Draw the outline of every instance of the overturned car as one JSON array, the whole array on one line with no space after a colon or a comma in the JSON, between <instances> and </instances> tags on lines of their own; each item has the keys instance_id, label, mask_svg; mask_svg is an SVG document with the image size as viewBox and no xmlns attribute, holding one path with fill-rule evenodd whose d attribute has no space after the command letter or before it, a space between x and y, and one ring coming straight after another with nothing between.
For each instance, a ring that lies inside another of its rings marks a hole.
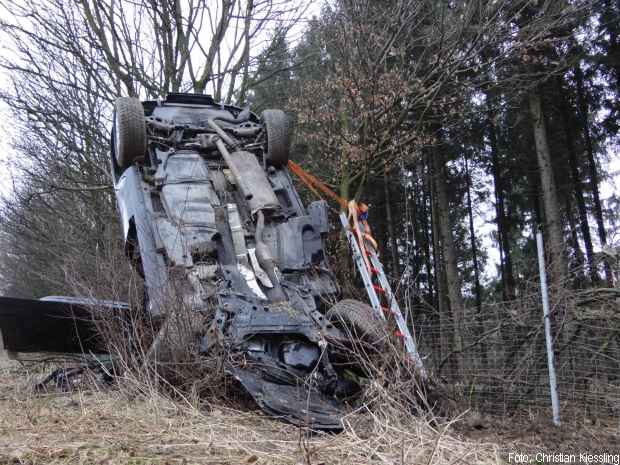
<instances>
[{"instance_id":1,"label":"overturned car","mask_svg":"<svg viewBox=\"0 0 620 465\"><path fill-rule=\"evenodd\" d=\"M328 230L327 209L322 200L303 205L287 170L292 126L281 110L266 110L258 116L247 109L217 103L208 95L169 94L165 100L141 102L133 98L121 98L116 102L110 162L119 211L123 227L127 254L145 279L145 313L165 328L165 321L180 305L204 317L205 330L197 334L199 351L207 353L217 345L244 359L242 364L229 363L226 367L265 412L291 422L321 429L341 429L342 400L360 390L356 376L350 376L351 361L347 350L358 336L377 344L381 337L382 325L367 304L351 300L338 301L339 289L324 252L324 240ZM171 286L178 299L170 303Z\"/></svg>"}]
</instances>

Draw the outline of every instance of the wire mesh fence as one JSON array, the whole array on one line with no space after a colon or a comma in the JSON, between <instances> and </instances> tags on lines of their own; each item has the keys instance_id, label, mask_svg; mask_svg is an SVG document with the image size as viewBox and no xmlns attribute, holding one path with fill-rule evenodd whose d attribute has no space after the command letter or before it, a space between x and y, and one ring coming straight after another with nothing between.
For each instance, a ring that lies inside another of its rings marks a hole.
<instances>
[{"instance_id":1,"label":"wire mesh fence","mask_svg":"<svg viewBox=\"0 0 620 465\"><path fill-rule=\"evenodd\" d=\"M452 389L462 405L485 412L508 415L539 410L551 411L549 377L542 310L539 293L532 292L512 302L484 306L481 310L467 308L461 322L456 322L453 318L426 313L413 319L417 339L427 368ZM554 295L551 313L553 345L560 403L563 416L620 417L620 316L617 311L618 304L612 299L584 303L582 295Z\"/></svg>"}]
</instances>

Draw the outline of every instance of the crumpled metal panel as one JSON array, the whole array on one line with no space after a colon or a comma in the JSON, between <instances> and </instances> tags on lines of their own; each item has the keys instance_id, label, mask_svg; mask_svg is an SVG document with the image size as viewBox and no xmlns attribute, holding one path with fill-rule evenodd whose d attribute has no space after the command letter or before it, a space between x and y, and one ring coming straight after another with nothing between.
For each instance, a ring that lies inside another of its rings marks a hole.
<instances>
[{"instance_id":1,"label":"crumpled metal panel","mask_svg":"<svg viewBox=\"0 0 620 465\"><path fill-rule=\"evenodd\" d=\"M260 373L247 369L229 368L232 373L252 396L260 407L268 413L296 425L305 426L315 429L340 431L343 427L342 422L343 413L342 407L332 399L313 388L302 385L293 385L268 382Z\"/></svg>"},{"instance_id":2,"label":"crumpled metal panel","mask_svg":"<svg viewBox=\"0 0 620 465\"><path fill-rule=\"evenodd\" d=\"M277 334L288 333L302 334L310 340L316 342L320 339L320 329L308 314L287 302L275 303L268 303L255 299L242 298L238 296L228 295L230 296L222 296L222 300L229 310L235 312L229 329L232 340L240 342L247 336L253 334Z\"/></svg>"}]
</instances>

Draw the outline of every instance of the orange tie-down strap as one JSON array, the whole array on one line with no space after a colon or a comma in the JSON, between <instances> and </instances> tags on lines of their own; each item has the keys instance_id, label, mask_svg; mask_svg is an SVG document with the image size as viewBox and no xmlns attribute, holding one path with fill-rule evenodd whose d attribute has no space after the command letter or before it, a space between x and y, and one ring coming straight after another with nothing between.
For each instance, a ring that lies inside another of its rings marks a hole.
<instances>
[{"instance_id":1,"label":"orange tie-down strap","mask_svg":"<svg viewBox=\"0 0 620 465\"><path fill-rule=\"evenodd\" d=\"M323 198L319 191L338 203L344 211L348 211L348 215L349 221L353 223L353 230L361 247L364 261L370 271L372 268L369 263L364 239L370 243L378 252L378 244L372 236L369 231L363 231L358 220L361 209L354 200L348 201L337 194L323 182L311 174L307 172L299 165L289 159L288 167L317 197ZM366 229L367 222L363 228Z\"/></svg>"},{"instance_id":2,"label":"orange tie-down strap","mask_svg":"<svg viewBox=\"0 0 620 465\"><path fill-rule=\"evenodd\" d=\"M306 171L299 165L289 159L288 164L289 170L293 172L312 192L320 198L322 198L321 194L318 193L317 189L324 193L326 195L334 200L340 205L342 209L347 210L349 202L338 195L324 183L314 176Z\"/></svg>"}]
</instances>

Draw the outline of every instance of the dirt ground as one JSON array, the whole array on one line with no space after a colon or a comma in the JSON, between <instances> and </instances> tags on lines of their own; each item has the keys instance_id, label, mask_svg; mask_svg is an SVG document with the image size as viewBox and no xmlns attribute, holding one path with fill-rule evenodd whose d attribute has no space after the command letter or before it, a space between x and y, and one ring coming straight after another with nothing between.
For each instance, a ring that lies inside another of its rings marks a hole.
<instances>
[{"instance_id":1,"label":"dirt ground","mask_svg":"<svg viewBox=\"0 0 620 465\"><path fill-rule=\"evenodd\" d=\"M221 464L361 465L368 464L509 464L508 454L542 451L548 453L568 451L619 453L618 421L594 425L585 423L568 423L559 428L548 426L539 419L499 419L466 414L450 425L434 427L422 418L412 418L408 424L386 422L367 414L351 415L344 433L307 436L300 429L268 418L259 412L238 412L215 406L207 413L183 402L173 402L154 395L129 395L121 390L92 388L71 393L54 392L34 395L31 385L43 375L16 362L0 361L0 464L104 464L108 465Z\"/></svg>"}]
</instances>

